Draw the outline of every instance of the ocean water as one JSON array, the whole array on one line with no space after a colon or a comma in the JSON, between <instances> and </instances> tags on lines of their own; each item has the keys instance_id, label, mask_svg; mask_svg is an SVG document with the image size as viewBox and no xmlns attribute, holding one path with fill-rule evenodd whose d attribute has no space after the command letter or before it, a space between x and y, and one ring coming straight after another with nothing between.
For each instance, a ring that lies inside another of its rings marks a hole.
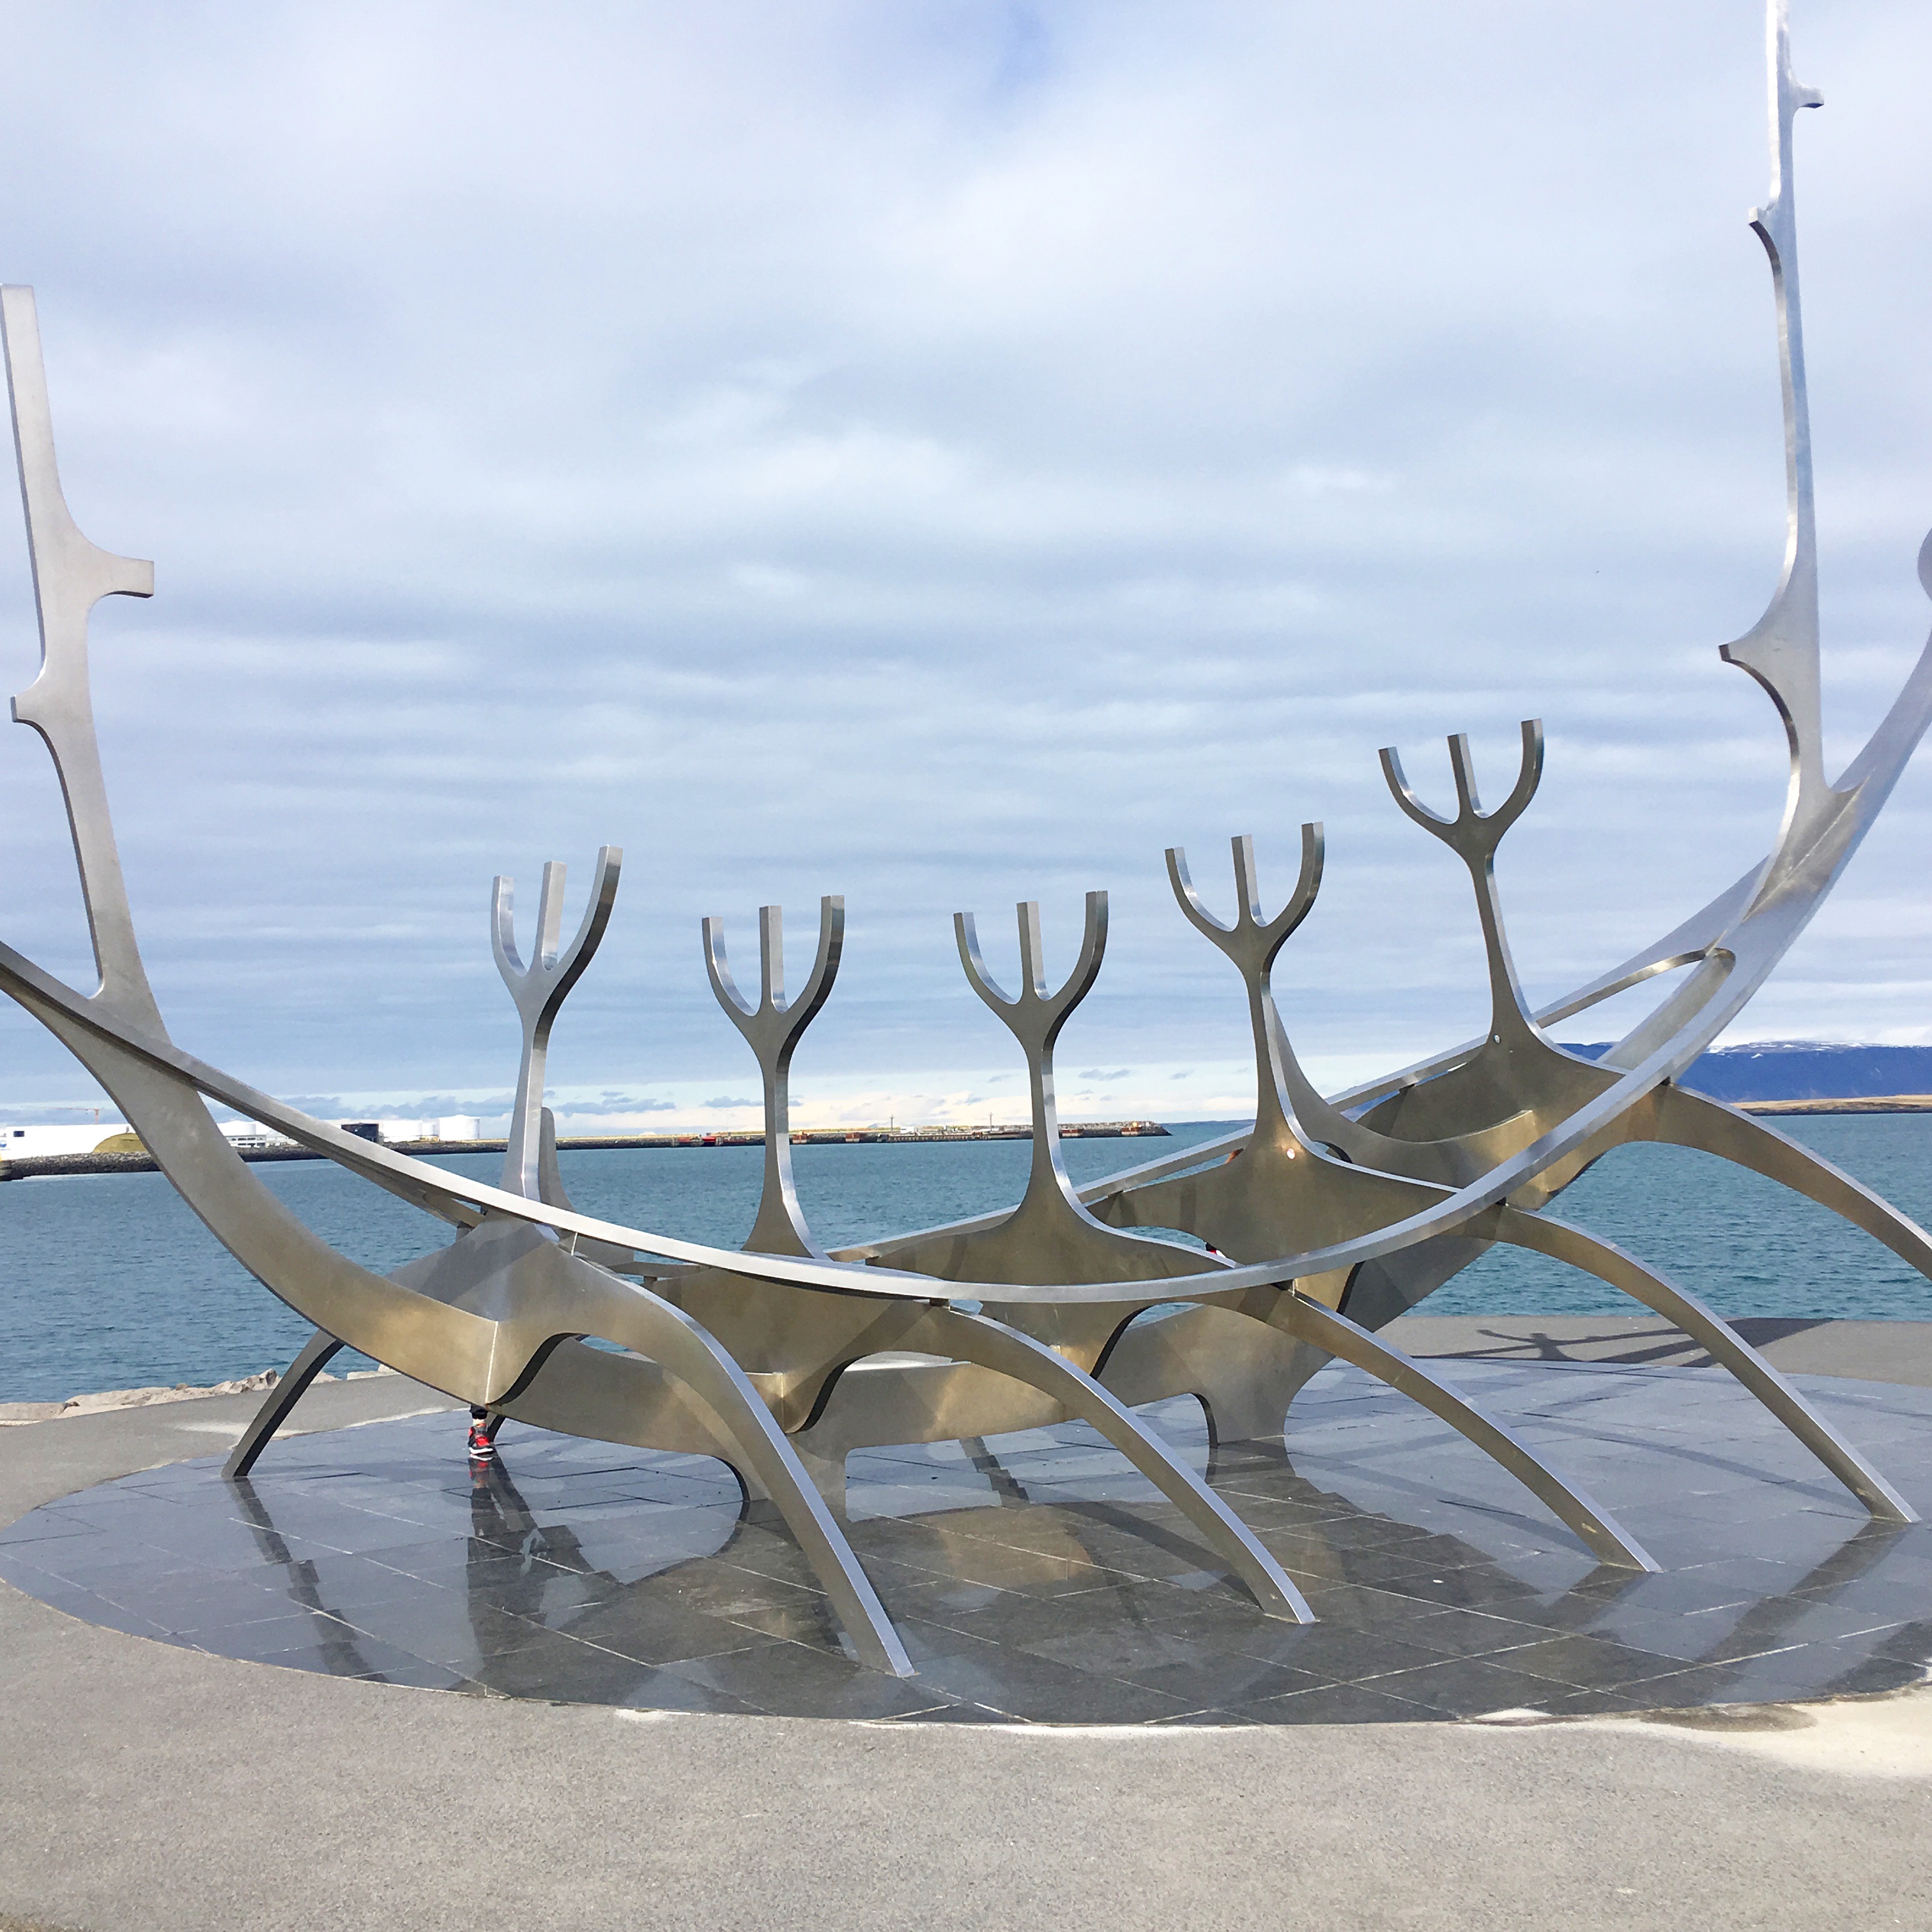
<instances>
[{"instance_id":1,"label":"ocean water","mask_svg":"<svg viewBox=\"0 0 1932 1932\"><path fill-rule=\"evenodd\" d=\"M230 1259L158 1173L28 1180L0 1186L0 1401L56 1400L88 1390L224 1380L287 1362L309 1329ZM1563 1196L1554 1211L1625 1247L1729 1315L1932 1319L1932 1285L1866 1235L1770 1183L1708 1156L1654 1146L1616 1150ZM829 1246L938 1224L1010 1203L1023 1187L1030 1150L1023 1142L806 1146L794 1154L800 1196L816 1232ZM748 1232L759 1191L763 1154L754 1148L585 1150L560 1156L566 1186L583 1210L628 1225L733 1246ZM326 1162L260 1165L254 1172L319 1234L363 1264L384 1271L442 1244L446 1228ZM1820 1116L1789 1122L1790 1133L1876 1190L1922 1224L1932 1222L1932 1116ZM1637 1306L1588 1277L1534 1257L1496 1249L1423 1304L1428 1313L1635 1313ZM1229 1123L1177 1126L1172 1139L1066 1141L1068 1169L1082 1182L1214 1136ZM500 1155L441 1156L441 1165L494 1181Z\"/></svg>"}]
</instances>

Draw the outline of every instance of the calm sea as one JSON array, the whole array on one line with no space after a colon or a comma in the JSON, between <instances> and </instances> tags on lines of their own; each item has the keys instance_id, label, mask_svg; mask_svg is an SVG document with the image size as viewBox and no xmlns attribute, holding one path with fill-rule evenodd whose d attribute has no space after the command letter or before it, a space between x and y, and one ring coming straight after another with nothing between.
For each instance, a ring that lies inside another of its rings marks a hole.
<instances>
[{"instance_id":1,"label":"calm sea","mask_svg":"<svg viewBox=\"0 0 1932 1932\"><path fill-rule=\"evenodd\" d=\"M231 1260L158 1174L33 1179L0 1186L0 1400L46 1400L103 1388L220 1381L288 1361L309 1329ZM1637 1146L1615 1151L1562 1197L1557 1212L1631 1250L1727 1314L1932 1319L1932 1284L1834 1216L1712 1157ZM957 1219L1012 1202L1024 1184L1029 1149L1021 1142L806 1146L795 1154L800 1194L816 1232L830 1246ZM584 1211L626 1224L731 1246L742 1241L754 1215L763 1159L758 1148L580 1151L561 1156L567 1186ZM312 1228L358 1262L385 1272L446 1240L442 1226L320 1162L259 1166L254 1171ZM1932 1117L1810 1117L1789 1124L1792 1135L1874 1188L1922 1224L1932 1222ZM1535 1258L1496 1249L1426 1302L1429 1313L1636 1313L1636 1305L1578 1274ZM1082 1182L1224 1130L1220 1122L1180 1126L1170 1141L1076 1140L1063 1144L1069 1170ZM494 1181L500 1155L443 1156L442 1165Z\"/></svg>"}]
</instances>

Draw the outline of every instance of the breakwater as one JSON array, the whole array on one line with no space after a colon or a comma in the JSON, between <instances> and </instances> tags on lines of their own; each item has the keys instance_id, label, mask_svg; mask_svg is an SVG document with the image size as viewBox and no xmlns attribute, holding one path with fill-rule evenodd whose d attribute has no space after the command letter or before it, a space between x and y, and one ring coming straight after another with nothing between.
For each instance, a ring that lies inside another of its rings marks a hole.
<instances>
[{"instance_id":1,"label":"breakwater","mask_svg":"<svg viewBox=\"0 0 1932 1932\"><path fill-rule=\"evenodd\" d=\"M898 1129L793 1129L792 1145L901 1144L1030 1139L1032 1130L1026 1126L946 1126ZM0 1160L0 1181L52 1176L155 1172L158 1165L148 1153L91 1153ZM763 1131L722 1131L648 1135L559 1137L559 1152L764 1146ZM1152 1120L1062 1124L1058 1132L1063 1140L1169 1136L1170 1129ZM503 1138L456 1141L427 1139L383 1143L397 1151L416 1156L484 1154L506 1150ZM327 1156L299 1146L280 1145L238 1148L240 1158L253 1164L326 1160Z\"/></svg>"}]
</instances>

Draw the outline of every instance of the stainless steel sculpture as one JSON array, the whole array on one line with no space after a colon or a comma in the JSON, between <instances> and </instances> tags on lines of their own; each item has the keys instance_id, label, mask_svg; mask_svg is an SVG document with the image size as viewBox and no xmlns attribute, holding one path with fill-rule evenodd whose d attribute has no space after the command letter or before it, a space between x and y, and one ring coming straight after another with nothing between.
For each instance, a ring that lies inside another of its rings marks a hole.
<instances>
[{"instance_id":1,"label":"stainless steel sculpture","mask_svg":"<svg viewBox=\"0 0 1932 1932\"><path fill-rule=\"evenodd\" d=\"M802 996L784 1000L778 909L761 914L761 996L754 1006L732 982L718 921L704 924L713 990L759 1060L765 1092L765 1188L747 1250L736 1253L586 1216L565 1196L542 1089L550 1030L604 933L620 858L607 847L581 930L559 950L562 868L547 867L530 963L515 950L508 882L497 881L491 921L498 963L524 1022L524 1052L501 1186L481 1186L316 1121L180 1051L170 1039L142 968L118 859L91 716L87 614L103 596L152 594L152 567L98 550L74 526L60 494L32 292L7 289L0 310L43 639L43 669L14 711L45 739L64 787L100 982L82 994L0 946L0 986L62 1040L116 1099L176 1187L244 1266L317 1328L230 1462L244 1478L320 1366L345 1343L497 1416L618 1442L720 1456L784 1515L861 1661L902 1674L912 1666L838 1523L846 1454L862 1445L970 1438L1077 1418L1088 1420L1170 1498L1268 1616L1306 1618L1307 1604L1259 1540L1133 1411L1158 1398L1198 1396L1221 1438L1280 1436L1292 1398L1315 1367L1338 1356L1420 1402L1519 1478L1606 1564L1654 1568L1628 1532L1498 1425L1374 1334L1498 1241L1558 1258L1616 1286L1691 1333L1880 1518L1910 1520L1904 1502L1722 1319L1624 1252L1550 1216L1548 1204L1596 1158L1625 1141L1657 1139L1720 1154L1832 1208L1932 1276L1932 1238L1849 1177L1762 1124L1673 1083L1749 1000L1844 870L1932 717L1932 644L1870 743L1834 784L1822 766L1813 501L1790 182L1792 118L1819 98L1792 79L1784 0L1771 0L1773 196L1754 220L1772 260L1782 358L1789 506L1786 566L1765 617L1723 654L1757 679L1779 710L1790 743L1789 802L1772 850L1702 912L1554 1006L1528 1011L1512 965L1492 862L1501 838L1533 800L1542 766L1540 727L1525 724L1521 770L1503 806L1484 812L1465 740L1450 740L1455 814L1424 806L1391 750L1382 759L1397 806L1468 867L1489 963L1493 1016L1486 1035L1347 1094L1322 1096L1302 1072L1271 988L1273 966L1320 889L1320 828L1304 826L1299 880L1281 913L1263 917L1252 841L1234 840L1234 922L1213 914L1176 849L1167 861L1181 911L1240 974L1258 1066L1254 1127L1076 1190L1060 1163L1052 1079L1054 1041L1100 970L1107 928L1105 895L1089 894L1080 964L1055 994L1040 979L1039 908L1021 906L1021 988L1008 996L986 970L970 914L957 921L962 962L974 988L1016 1035L1031 1078L1034 1156L1025 1196L1011 1210L829 1253L812 1239L790 1180L787 1078L799 1038L831 993L843 942L843 901L823 902L818 957ZM259 1119L457 1230L446 1249L381 1278L332 1251L259 1184L215 1127L207 1100ZM1599 1063L1564 1052L1546 1029L1658 974L1688 966L1688 976ZM1206 1256L1130 1229L1187 1229L1219 1251ZM1918 569L1932 595L1932 538Z\"/></svg>"}]
</instances>

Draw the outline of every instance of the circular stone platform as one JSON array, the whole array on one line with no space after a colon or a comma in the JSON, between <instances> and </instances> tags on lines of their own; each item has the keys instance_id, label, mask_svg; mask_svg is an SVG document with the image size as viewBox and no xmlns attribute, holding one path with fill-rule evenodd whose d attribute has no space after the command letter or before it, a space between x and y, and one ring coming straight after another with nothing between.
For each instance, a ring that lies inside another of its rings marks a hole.
<instances>
[{"instance_id":1,"label":"circular stone platform","mask_svg":"<svg viewBox=\"0 0 1932 1932\"><path fill-rule=\"evenodd\" d=\"M1198 1405L1178 1400L1150 1412L1300 1582L1321 1622L1301 1628L1264 1619L1166 1501L1084 1426L854 1455L849 1466L851 1540L912 1653L918 1675L897 1681L854 1666L784 1528L716 1461L618 1448L506 1425L496 1466L472 1474L459 1411L292 1438L272 1444L248 1483L226 1484L215 1458L140 1472L45 1505L0 1532L0 1577L75 1616L178 1646L298 1670L466 1693L654 1708L890 1720L1216 1724L1452 1719L1518 1709L1573 1714L1886 1690L1924 1679L1932 1652L1932 1528L1876 1526L1736 1383L1715 1370L1457 1363L1453 1378L1613 1511L1665 1567L1654 1577L1600 1568L1533 1498L1432 1418L1350 1369L1331 1366L1298 1399L1282 1445L1210 1448ZM1921 1510L1932 1511L1932 1390L1800 1376L1805 1392Z\"/></svg>"}]
</instances>

